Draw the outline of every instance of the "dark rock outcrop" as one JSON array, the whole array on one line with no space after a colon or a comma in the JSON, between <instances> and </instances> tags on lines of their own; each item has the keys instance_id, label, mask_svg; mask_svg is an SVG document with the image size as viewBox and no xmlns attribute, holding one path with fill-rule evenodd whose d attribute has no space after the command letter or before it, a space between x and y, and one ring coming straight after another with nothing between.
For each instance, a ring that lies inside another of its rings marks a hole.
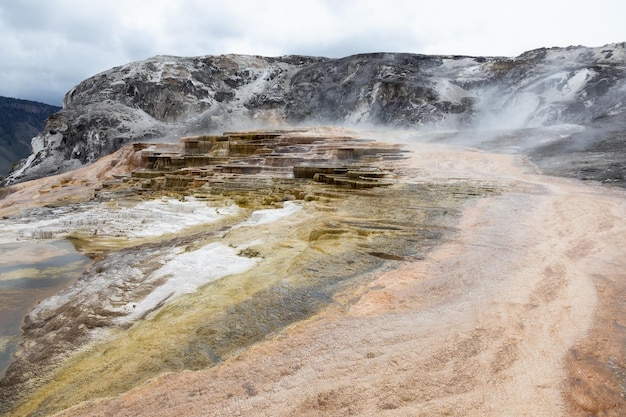
<instances>
[{"instance_id":1,"label":"dark rock outcrop","mask_svg":"<svg viewBox=\"0 0 626 417\"><path fill-rule=\"evenodd\" d=\"M13 164L28 156L31 152L30 143L31 138L41 132L44 127L44 122L47 117L52 114L59 111L60 107L27 100L23 100L5 97L0 97L0 176L3 176L10 172Z\"/></svg>"},{"instance_id":2,"label":"dark rock outcrop","mask_svg":"<svg viewBox=\"0 0 626 417\"><path fill-rule=\"evenodd\" d=\"M125 142L175 138L180 135L256 127L307 124L384 125L388 127L414 128L425 125L456 129L469 126L484 129L535 127L562 124L587 124L607 117L623 119L625 107L623 97L626 90L626 42L597 48L578 47L537 49L513 58L491 57L435 56L400 53L370 53L335 59L299 56L269 57L233 55L190 57L159 56L113 68L83 81L66 94L62 110L49 119L43 132L33 139L33 154L5 179L6 184L44 176L88 163L119 148Z\"/></svg>"}]
</instances>

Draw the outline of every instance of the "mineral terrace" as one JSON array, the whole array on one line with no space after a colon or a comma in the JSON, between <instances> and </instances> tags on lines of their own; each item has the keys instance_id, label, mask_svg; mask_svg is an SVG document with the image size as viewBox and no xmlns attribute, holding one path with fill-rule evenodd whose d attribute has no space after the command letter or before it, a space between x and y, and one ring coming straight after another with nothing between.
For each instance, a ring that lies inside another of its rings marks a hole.
<instances>
[{"instance_id":1,"label":"mineral terrace","mask_svg":"<svg viewBox=\"0 0 626 417\"><path fill-rule=\"evenodd\" d=\"M624 273L623 238L626 234L626 195L622 189L542 175L523 155L492 154L474 149L429 143L415 133L399 131L358 131L321 127L280 130L246 131L183 137L176 143L135 143L78 170L6 187L0 205L1 241L45 242L63 238L92 259L85 272L66 289L38 303L26 317L17 352L0 385L1 413L12 416L385 415L546 416L625 415L625 373Z\"/></svg>"}]
</instances>

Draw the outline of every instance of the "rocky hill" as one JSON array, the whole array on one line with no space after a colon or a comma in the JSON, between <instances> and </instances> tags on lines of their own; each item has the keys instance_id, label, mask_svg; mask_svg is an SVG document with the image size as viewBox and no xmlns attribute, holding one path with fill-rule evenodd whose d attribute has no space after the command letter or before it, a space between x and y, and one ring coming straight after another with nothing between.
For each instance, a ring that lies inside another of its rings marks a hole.
<instances>
[{"instance_id":1,"label":"rocky hill","mask_svg":"<svg viewBox=\"0 0 626 417\"><path fill-rule=\"evenodd\" d=\"M626 189L626 160L625 74L626 43L596 48L579 47L538 49L513 58L369 54L343 58L226 56L186 58L158 57L112 69L81 82L66 95L63 109L49 118L43 131L32 140L34 153L9 176L0 194L0 416L60 416L385 415L473 416L504 415L626 416L626 335L625 272ZM604 181L609 186L540 174L545 173Z\"/></svg>"},{"instance_id":2,"label":"rocky hill","mask_svg":"<svg viewBox=\"0 0 626 417\"><path fill-rule=\"evenodd\" d=\"M45 120L48 116L60 110L60 107L45 104L32 101L15 99L6 97L0 97L0 176L3 176L10 172L14 164L27 157L31 152L30 142L32 138L42 132Z\"/></svg>"},{"instance_id":3,"label":"rocky hill","mask_svg":"<svg viewBox=\"0 0 626 417\"><path fill-rule=\"evenodd\" d=\"M33 140L33 153L5 181L4 185L64 171L89 163L131 141L169 139L183 134L216 132L251 127L331 124L412 128L426 126L444 129L477 128L483 130L522 128L571 124L607 128L617 122L621 133L624 123L626 80L626 42L593 48L579 46L563 48L543 48L527 52L515 58L493 57L437 56L397 53L377 53L357 55L339 59L299 56L268 57L233 55L190 57L159 56L113 68L83 81L66 94L62 110L50 117L42 133ZM598 142L597 135L586 134L585 141Z\"/></svg>"}]
</instances>

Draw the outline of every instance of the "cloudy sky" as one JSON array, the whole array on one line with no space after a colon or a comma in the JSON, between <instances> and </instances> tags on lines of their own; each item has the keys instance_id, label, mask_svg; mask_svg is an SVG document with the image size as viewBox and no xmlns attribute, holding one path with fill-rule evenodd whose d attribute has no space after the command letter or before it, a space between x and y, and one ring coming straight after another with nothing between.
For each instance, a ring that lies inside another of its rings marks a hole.
<instances>
[{"instance_id":1,"label":"cloudy sky","mask_svg":"<svg viewBox=\"0 0 626 417\"><path fill-rule=\"evenodd\" d=\"M341 57L364 52L402 52L438 54L517 56L527 50L541 47L578 45L595 46L626 41L626 2L619 0L570 1L564 0L530 0L511 2L497 0L153 0L0 0L0 95L39 101L60 105L64 94L83 79L115 66L161 54L189 56L235 53L275 56L289 54Z\"/></svg>"}]
</instances>

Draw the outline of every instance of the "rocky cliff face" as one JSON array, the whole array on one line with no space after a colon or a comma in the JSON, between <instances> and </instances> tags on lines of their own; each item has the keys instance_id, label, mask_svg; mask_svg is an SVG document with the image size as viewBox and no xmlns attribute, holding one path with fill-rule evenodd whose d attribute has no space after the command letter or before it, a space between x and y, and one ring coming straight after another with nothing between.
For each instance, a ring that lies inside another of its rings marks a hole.
<instances>
[{"instance_id":1,"label":"rocky cliff face","mask_svg":"<svg viewBox=\"0 0 626 417\"><path fill-rule=\"evenodd\" d=\"M435 56L395 53L362 54L339 59L297 56L269 57L232 55L183 58L168 56L159 56L113 68L83 81L66 94L62 110L49 118L44 131L32 140L33 153L3 183L8 184L64 171L91 162L130 141L168 139L176 135L252 127L324 123L411 128L425 125L445 128L476 127L484 129L532 127L565 124L591 124L599 120L624 119L626 83L626 42L597 48L578 47L539 49L527 52L515 58L489 57Z\"/></svg>"}]
</instances>

